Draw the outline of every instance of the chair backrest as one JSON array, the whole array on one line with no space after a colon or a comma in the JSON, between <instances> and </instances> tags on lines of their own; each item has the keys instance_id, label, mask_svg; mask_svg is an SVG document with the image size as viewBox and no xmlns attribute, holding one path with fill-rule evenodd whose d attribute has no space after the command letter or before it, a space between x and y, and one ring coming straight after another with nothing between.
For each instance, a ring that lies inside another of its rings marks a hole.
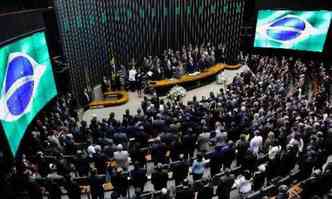
<instances>
[{"instance_id":1,"label":"chair backrest","mask_svg":"<svg viewBox=\"0 0 332 199\"><path fill-rule=\"evenodd\" d=\"M86 177L78 177L73 179L81 186L85 186L89 184L88 182L88 178Z\"/></svg>"},{"instance_id":2,"label":"chair backrest","mask_svg":"<svg viewBox=\"0 0 332 199\"><path fill-rule=\"evenodd\" d=\"M153 193L151 192L147 192L149 193L144 193L140 195L141 199L152 199L153 195Z\"/></svg>"},{"instance_id":3,"label":"chair backrest","mask_svg":"<svg viewBox=\"0 0 332 199\"><path fill-rule=\"evenodd\" d=\"M273 196L271 195L276 195L277 193L277 186L273 185L268 185L270 186L263 187L261 190L261 191L264 195Z\"/></svg>"},{"instance_id":4,"label":"chair backrest","mask_svg":"<svg viewBox=\"0 0 332 199\"><path fill-rule=\"evenodd\" d=\"M261 199L263 195L261 191L258 191L254 192L250 194L245 198L247 199Z\"/></svg>"},{"instance_id":5,"label":"chair backrest","mask_svg":"<svg viewBox=\"0 0 332 199\"><path fill-rule=\"evenodd\" d=\"M283 178L279 180L277 184L279 185L286 184L286 185L291 183L292 179L290 175L288 175Z\"/></svg>"}]
</instances>

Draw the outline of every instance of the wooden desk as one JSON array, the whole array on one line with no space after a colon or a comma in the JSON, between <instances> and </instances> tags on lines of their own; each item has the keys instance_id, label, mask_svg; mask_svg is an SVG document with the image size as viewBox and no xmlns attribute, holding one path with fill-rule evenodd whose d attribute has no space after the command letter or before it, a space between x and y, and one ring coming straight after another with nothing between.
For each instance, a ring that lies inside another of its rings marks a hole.
<instances>
[{"instance_id":1,"label":"wooden desk","mask_svg":"<svg viewBox=\"0 0 332 199\"><path fill-rule=\"evenodd\" d=\"M150 86L152 86L157 91L158 95L161 94L166 94L163 92L159 92L162 90L169 89L175 85L179 85L184 86L189 83L196 83L194 82L198 83L191 86L193 86L192 88L198 87L201 85L201 81L206 80L212 77L213 77L214 79L217 74L225 69L231 69L229 70L241 68L241 64L235 65L220 64L216 64L202 72L197 75L194 75L194 76L186 74L177 79L168 79L156 81L152 81L150 82Z\"/></svg>"},{"instance_id":2,"label":"wooden desk","mask_svg":"<svg viewBox=\"0 0 332 199\"><path fill-rule=\"evenodd\" d=\"M104 95L106 98L102 100L97 100L93 101L89 104L89 108L93 109L97 108L101 108L120 105L127 103L129 99L127 91L116 91L114 92L108 92L104 93ZM118 99L107 99L107 97L114 97Z\"/></svg>"},{"instance_id":3,"label":"wooden desk","mask_svg":"<svg viewBox=\"0 0 332 199\"><path fill-rule=\"evenodd\" d=\"M80 186L81 192L81 194L86 195L87 195L87 198L89 199L91 198L90 195L91 192L90 187L89 185L83 185L85 186ZM108 192L113 191L113 186L111 182L107 182L109 183L104 183L103 186L104 192Z\"/></svg>"},{"instance_id":4,"label":"wooden desk","mask_svg":"<svg viewBox=\"0 0 332 199\"><path fill-rule=\"evenodd\" d=\"M303 190L300 186L300 183L294 185L288 190L289 196L289 198L287 199L296 199L300 198L300 194L301 194ZM272 197L272 198L269 199L274 199L277 197L275 196Z\"/></svg>"}]
</instances>

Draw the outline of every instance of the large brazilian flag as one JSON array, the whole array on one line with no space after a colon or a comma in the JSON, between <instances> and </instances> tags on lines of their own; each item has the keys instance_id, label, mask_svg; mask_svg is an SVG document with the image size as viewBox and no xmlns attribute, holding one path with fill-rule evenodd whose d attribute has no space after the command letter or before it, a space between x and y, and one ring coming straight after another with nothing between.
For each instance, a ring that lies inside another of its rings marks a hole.
<instances>
[{"instance_id":1,"label":"large brazilian flag","mask_svg":"<svg viewBox=\"0 0 332 199\"><path fill-rule=\"evenodd\" d=\"M323 52L325 41L327 37L332 16L332 12L327 10L311 11L278 10L260 10L258 13L255 38L254 47L269 48L278 48L318 52Z\"/></svg>"},{"instance_id":2,"label":"large brazilian flag","mask_svg":"<svg viewBox=\"0 0 332 199\"><path fill-rule=\"evenodd\" d=\"M28 126L37 114L51 99L57 95L57 92L52 70L51 61L49 55L47 44L44 32L38 32L26 37L15 41L0 48L0 93L0 120L2 125L12 153L15 156L26 130Z\"/></svg>"}]
</instances>

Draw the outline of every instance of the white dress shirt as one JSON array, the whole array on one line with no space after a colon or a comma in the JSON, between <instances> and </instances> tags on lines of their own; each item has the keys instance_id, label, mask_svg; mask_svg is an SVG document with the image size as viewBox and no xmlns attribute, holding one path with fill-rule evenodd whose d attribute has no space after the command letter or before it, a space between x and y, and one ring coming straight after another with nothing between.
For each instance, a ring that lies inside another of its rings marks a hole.
<instances>
[{"instance_id":1,"label":"white dress shirt","mask_svg":"<svg viewBox=\"0 0 332 199\"><path fill-rule=\"evenodd\" d=\"M257 135L253 137L250 142L250 150L256 155L258 155L259 151L261 148L263 144L263 140L262 136L257 136Z\"/></svg>"},{"instance_id":2,"label":"white dress shirt","mask_svg":"<svg viewBox=\"0 0 332 199\"><path fill-rule=\"evenodd\" d=\"M129 72L129 81L136 81L136 76L137 72L136 69L131 69Z\"/></svg>"}]
</instances>

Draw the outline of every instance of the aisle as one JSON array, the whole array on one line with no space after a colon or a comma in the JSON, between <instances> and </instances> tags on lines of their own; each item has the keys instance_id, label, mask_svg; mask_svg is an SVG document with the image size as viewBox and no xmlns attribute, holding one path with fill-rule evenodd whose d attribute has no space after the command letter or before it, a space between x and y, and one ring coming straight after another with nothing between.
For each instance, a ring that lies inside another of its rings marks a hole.
<instances>
[{"instance_id":1,"label":"aisle","mask_svg":"<svg viewBox=\"0 0 332 199\"><path fill-rule=\"evenodd\" d=\"M131 114L136 114L137 109L140 108L141 103L143 99L138 97L136 91L135 93L131 92L129 92L129 102L123 105L115 107L110 107L106 108L98 109L87 110L83 115L83 120L88 121L94 116L92 115L96 115L98 119L107 118L111 112L115 112L116 119L122 120L122 116L125 112L126 109L129 109ZM208 96L210 92L218 92L222 85L215 84L217 83L215 82L211 83L211 84L198 88L188 91L184 99L185 103L190 100L191 100L193 96L197 96L198 99L201 99L202 96ZM248 66L244 65L239 68L240 69L234 70L224 70L225 75L224 73L225 79L227 84L231 83L234 77L241 72L249 69Z\"/></svg>"}]
</instances>

